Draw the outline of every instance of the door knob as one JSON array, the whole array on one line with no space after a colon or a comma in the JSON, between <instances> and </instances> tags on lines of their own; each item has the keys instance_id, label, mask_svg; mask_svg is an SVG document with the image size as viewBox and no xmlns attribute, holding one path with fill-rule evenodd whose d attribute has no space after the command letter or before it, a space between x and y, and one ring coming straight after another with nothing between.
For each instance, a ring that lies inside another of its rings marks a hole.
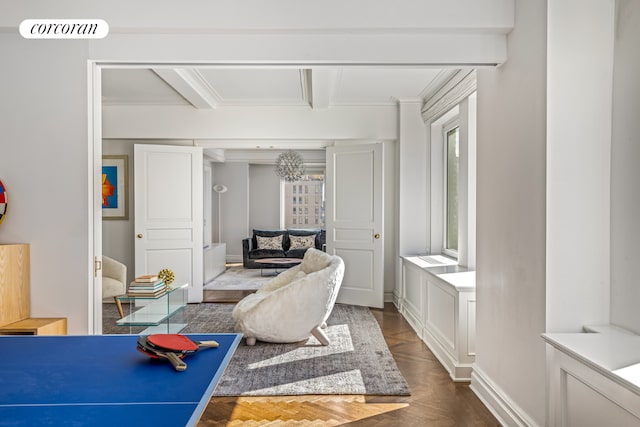
<instances>
[{"instance_id":1,"label":"door knob","mask_svg":"<svg viewBox=\"0 0 640 427\"><path fill-rule=\"evenodd\" d=\"M137 234L137 238L139 239L142 239L143 238L143 234L139 233L141 234Z\"/></svg>"},{"instance_id":2,"label":"door knob","mask_svg":"<svg viewBox=\"0 0 640 427\"><path fill-rule=\"evenodd\" d=\"M375 233L377 234L374 234L374 238L376 239L380 239L381 235L379 233Z\"/></svg>"}]
</instances>

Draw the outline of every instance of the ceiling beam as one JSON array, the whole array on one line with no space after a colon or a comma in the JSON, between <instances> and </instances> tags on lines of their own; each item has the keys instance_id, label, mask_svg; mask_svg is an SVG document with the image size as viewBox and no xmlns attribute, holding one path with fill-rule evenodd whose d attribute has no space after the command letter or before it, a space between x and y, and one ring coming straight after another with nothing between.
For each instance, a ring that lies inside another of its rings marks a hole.
<instances>
[{"instance_id":1,"label":"ceiling beam","mask_svg":"<svg viewBox=\"0 0 640 427\"><path fill-rule=\"evenodd\" d=\"M309 104L310 107L313 108L312 91L312 69L307 69L301 68L299 71L300 75L300 79L302 95L303 101Z\"/></svg>"},{"instance_id":2,"label":"ceiling beam","mask_svg":"<svg viewBox=\"0 0 640 427\"><path fill-rule=\"evenodd\" d=\"M338 69L326 68L316 68L308 70L307 79L307 84L310 89L310 104L313 110L322 109L326 109L331 106L336 87L339 80L340 70Z\"/></svg>"},{"instance_id":3,"label":"ceiling beam","mask_svg":"<svg viewBox=\"0 0 640 427\"><path fill-rule=\"evenodd\" d=\"M334 140L312 139L299 140L293 139L286 140L284 139L197 139L195 145L208 149L239 149L262 150L284 150L288 149L303 150L314 150L323 149L334 144Z\"/></svg>"},{"instance_id":4,"label":"ceiling beam","mask_svg":"<svg viewBox=\"0 0 640 427\"><path fill-rule=\"evenodd\" d=\"M226 154L224 149L203 149L203 154L205 158L205 159L216 162L224 163L226 160L225 154Z\"/></svg>"},{"instance_id":5,"label":"ceiling beam","mask_svg":"<svg viewBox=\"0 0 640 427\"><path fill-rule=\"evenodd\" d=\"M153 68L153 71L177 92L182 96L197 109L214 109L218 107L220 103L220 97L215 91L206 81L198 71L194 69L178 68Z\"/></svg>"}]
</instances>

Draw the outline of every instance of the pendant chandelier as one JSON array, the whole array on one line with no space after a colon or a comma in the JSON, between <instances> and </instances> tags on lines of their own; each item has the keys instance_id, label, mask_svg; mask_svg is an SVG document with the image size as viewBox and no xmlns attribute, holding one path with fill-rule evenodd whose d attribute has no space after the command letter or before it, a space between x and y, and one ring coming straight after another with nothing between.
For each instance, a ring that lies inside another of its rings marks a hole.
<instances>
[{"instance_id":1,"label":"pendant chandelier","mask_svg":"<svg viewBox=\"0 0 640 427\"><path fill-rule=\"evenodd\" d=\"M303 176L305 171L304 164L304 160L300 154L292 150L288 150L279 155L276 160L276 167L275 171L276 175L288 182L292 182L299 181Z\"/></svg>"}]
</instances>

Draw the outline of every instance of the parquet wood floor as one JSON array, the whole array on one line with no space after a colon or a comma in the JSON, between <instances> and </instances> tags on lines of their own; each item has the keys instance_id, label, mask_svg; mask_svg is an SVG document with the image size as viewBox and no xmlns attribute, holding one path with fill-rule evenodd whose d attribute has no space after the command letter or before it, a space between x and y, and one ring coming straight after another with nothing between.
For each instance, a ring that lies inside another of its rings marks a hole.
<instances>
[{"instance_id":1,"label":"parquet wood floor","mask_svg":"<svg viewBox=\"0 0 640 427\"><path fill-rule=\"evenodd\" d=\"M388 345L411 390L411 396L354 396L350 395L243 397L213 397L197 426L337 426L341 425L374 427L379 426L500 426L498 422L469 388L468 383L454 383L435 357L419 338L392 304L387 303L383 310L372 310L380 325Z\"/></svg>"}]
</instances>

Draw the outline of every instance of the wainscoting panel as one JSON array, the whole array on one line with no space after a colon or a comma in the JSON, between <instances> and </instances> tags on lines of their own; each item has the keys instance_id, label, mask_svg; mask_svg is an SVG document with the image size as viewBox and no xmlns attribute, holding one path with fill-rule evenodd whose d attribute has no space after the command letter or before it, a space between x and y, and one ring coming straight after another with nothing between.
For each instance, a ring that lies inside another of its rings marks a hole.
<instances>
[{"instance_id":1,"label":"wainscoting panel","mask_svg":"<svg viewBox=\"0 0 640 427\"><path fill-rule=\"evenodd\" d=\"M428 306L427 313L426 326L438 340L442 343L446 350L453 354L456 350L456 332L455 328L456 312L456 297L450 286L447 288L435 278L427 278L427 302Z\"/></svg>"},{"instance_id":2,"label":"wainscoting panel","mask_svg":"<svg viewBox=\"0 0 640 427\"><path fill-rule=\"evenodd\" d=\"M548 388L547 403L550 427L568 427L613 426L640 427L640 396L637 383L633 385L633 378L627 379L616 373L617 369L633 366L637 356L637 335L627 332L621 332L620 328L612 327L600 332L586 333L544 334L548 351L547 376Z\"/></svg>"},{"instance_id":3,"label":"wainscoting panel","mask_svg":"<svg viewBox=\"0 0 640 427\"><path fill-rule=\"evenodd\" d=\"M471 377L472 365L475 359L475 273L454 265L442 266L434 266L417 257L403 257L401 290L398 296L400 311L417 333L447 370L454 381L469 381Z\"/></svg>"},{"instance_id":4,"label":"wainscoting panel","mask_svg":"<svg viewBox=\"0 0 640 427\"><path fill-rule=\"evenodd\" d=\"M476 325L475 318L476 320L476 302L475 297L473 298L470 297L467 301L467 327L468 331L467 338L467 355L471 357L475 357L475 347Z\"/></svg>"}]
</instances>

